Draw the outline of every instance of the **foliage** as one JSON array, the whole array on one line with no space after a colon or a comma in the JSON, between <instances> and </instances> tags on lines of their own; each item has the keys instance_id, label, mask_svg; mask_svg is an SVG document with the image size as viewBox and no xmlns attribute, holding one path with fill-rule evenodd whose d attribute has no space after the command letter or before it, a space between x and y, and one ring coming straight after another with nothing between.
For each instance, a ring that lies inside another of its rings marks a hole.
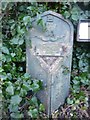
<instances>
[{"instance_id":1,"label":"foliage","mask_svg":"<svg viewBox=\"0 0 90 120\"><path fill-rule=\"evenodd\" d=\"M18 2L14 3L15 2L5 3L6 2L2 3L2 35L3 45L1 49L2 53L2 68L0 68L0 74L1 78L0 83L0 88L2 88L2 91L0 91L0 96L2 97L3 101L3 116L7 118L11 117L14 118L30 118L28 117L36 118L40 116L40 113L44 112L44 106L40 103L39 102L35 96L35 95L42 87L42 82L39 80L33 80L30 75L26 73L25 66L26 62L26 58L25 41L26 43L25 35L28 30L32 27L31 21L32 17L37 16L37 24L41 25L44 29L44 25L42 20L40 16L41 13L48 10L52 10L61 14L66 18L70 19L74 25L75 31L75 35L76 33L76 27L79 19L82 18L87 18L88 16L87 11L85 12L81 10L75 2L71 2L71 3L67 2L57 3L36 3L38 2L30 3L23 3ZM75 110L79 109L86 110L88 106L88 97L86 93L86 91L90 83L90 77L88 71L88 66L87 62L90 58L89 51L87 52L86 48L83 47L86 46L81 43L80 47L76 42L76 37L74 43L75 43L73 55L72 77L71 84L71 91L70 95L67 99L66 105L67 109L64 107L62 111L66 109L66 110L70 107L71 109L69 117L75 117L77 116L75 112L77 112ZM62 117L61 113L63 113L61 111L57 113Z\"/></svg>"},{"instance_id":2,"label":"foliage","mask_svg":"<svg viewBox=\"0 0 90 120\"><path fill-rule=\"evenodd\" d=\"M2 3L2 7L4 4L5 8L3 6L2 9L2 16L3 14L2 21L2 35L3 45L1 49L2 53L2 68L0 68L1 79L2 85L2 90L3 96L2 94L3 104L3 117L6 118L10 118L8 117L15 118L23 118L30 117L37 118L39 115L39 113L44 111L44 108L42 104L41 105L35 96L35 95L41 88L42 90L42 82L39 80L33 80L29 74L28 73L24 73L26 72L25 68L26 60L25 39L25 35L28 29L28 26L30 29L31 25L31 17L35 16L36 15L38 11L38 6L36 11L36 4L35 7L32 3L32 7L30 3L22 4L24 3L12 3L6 4ZM24 112L27 111L26 113Z\"/></svg>"}]
</instances>

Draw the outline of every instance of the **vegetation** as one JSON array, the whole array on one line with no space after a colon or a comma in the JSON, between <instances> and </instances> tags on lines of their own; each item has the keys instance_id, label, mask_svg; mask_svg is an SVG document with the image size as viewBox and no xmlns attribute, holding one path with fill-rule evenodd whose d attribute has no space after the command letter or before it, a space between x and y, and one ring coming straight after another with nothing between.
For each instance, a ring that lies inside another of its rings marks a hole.
<instances>
[{"instance_id":1,"label":"vegetation","mask_svg":"<svg viewBox=\"0 0 90 120\"><path fill-rule=\"evenodd\" d=\"M0 105L2 109L3 114L2 117L7 119L12 118L26 118L28 119L32 117L33 118L38 118L40 119L44 117L48 117L44 114L44 106L39 102L35 96L36 93L41 89L42 89L42 82L39 80L33 80L30 75L26 72L26 59L25 34L28 30L28 28L31 28L31 21L32 17L37 16L37 23L43 25L42 19L41 21L40 19L40 14L48 10L52 10L61 14L66 18L70 19L72 22L74 26L75 32L74 44L73 59L72 69L71 84L70 94L66 101L64 105L60 107L60 109L54 113L53 113L52 117L57 118L57 117L62 118L62 117L69 118L86 118L90 117L88 111L89 103L89 98L90 72L89 64L90 58L90 52L89 48L90 44L77 43L76 40L76 29L79 18L88 18L88 11L82 11L75 2L71 3L65 2L57 3L36 3L38 2L30 3L23 3L18 2L16 3L12 2L8 3L3 2L2 5L2 18L1 16L2 24L2 38L3 44L1 49L2 53L2 57L0 58L2 62L2 67L0 67L0 74L1 78L0 83L0 88L2 89L0 92L0 98L2 98L2 105Z\"/></svg>"}]
</instances>

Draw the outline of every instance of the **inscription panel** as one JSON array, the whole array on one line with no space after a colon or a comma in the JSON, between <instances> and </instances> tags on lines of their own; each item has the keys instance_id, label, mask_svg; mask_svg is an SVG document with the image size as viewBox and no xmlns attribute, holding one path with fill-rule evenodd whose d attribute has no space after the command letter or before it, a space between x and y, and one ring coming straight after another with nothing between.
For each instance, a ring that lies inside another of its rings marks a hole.
<instances>
[{"instance_id":1,"label":"inscription panel","mask_svg":"<svg viewBox=\"0 0 90 120\"><path fill-rule=\"evenodd\" d=\"M53 43L55 44L51 43L47 43L47 44L38 45L40 46L36 48L36 54L41 56L41 55L45 56L43 55L48 56L63 56L63 47L61 47L61 44Z\"/></svg>"}]
</instances>

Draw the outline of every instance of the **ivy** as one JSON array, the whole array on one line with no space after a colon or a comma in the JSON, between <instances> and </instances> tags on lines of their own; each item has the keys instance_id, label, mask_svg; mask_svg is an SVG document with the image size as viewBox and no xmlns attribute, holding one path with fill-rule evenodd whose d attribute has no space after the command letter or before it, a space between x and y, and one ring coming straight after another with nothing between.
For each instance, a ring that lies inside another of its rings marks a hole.
<instances>
[{"instance_id":1,"label":"ivy","mask_svg":"<svg viewBox=\"0 0 90 120\"><path fill-rule=\"evenodd\" d=\"M2 48L2 52L6 54L9 54L9 52L8 48L3 46Z\"/></svg>"},{"instance_id":2,"label":"ivy","mask_svg":"<svg viewBox=\"0 0 90 120\"><path fill-rule=\"evenodd\" d=\"M2 69L0 66L0 76L1 78L0 83L0 87L2 91L0 89L0 100L2 97L2 106L0 106L2 109L3 114L3 118L7 119L14 118L18 119L25 118L37 118L41 119L43 115L45 117L46 117L43 113L45 112L45 108L35 96L38 91L42 89L42 83L40 80L32 79L31 75L29 75L26 71L26 49L25 44L26 40L25 36L28 31L32 26L31 22L32 18L32 17L37 16L37 25L40 25L45 31L45 25L40 15L43 12L48 10L52 10L61 14L66 18L70 19L72 22L74 26L75 33L76 35L76 27L79 19L82 18L87 18L88 16L88 11L85 12L80 9L76 2L69 2L65 1L67 2L44 3L34 2L28 3L27 1L26 3L14 2L7 3L7 2L2 3L2 26L1 24L2 30L2 38L3 44L1 49L2 53L2 57L0 60L2 60ZM88 71L89 69L88 61L90 61L90 52L89 48L90 44L86 44L86 45L82 43L80 45L76 42L76 38L75 37L74 42L73 60L72 71L70 93L62 109L62 106L58 114L60 117L65 116L65 117L76 118L79 113L79 117L83 117L83 113L81 116L81 111L83 111L87 110L88 106L88 97L87 90L89 89L90 81L90 75ZM67 68L65 68L64 73L65 75L69 72ZM55 114L54 117L55 119Z\"/></svg>"}]
</instances>

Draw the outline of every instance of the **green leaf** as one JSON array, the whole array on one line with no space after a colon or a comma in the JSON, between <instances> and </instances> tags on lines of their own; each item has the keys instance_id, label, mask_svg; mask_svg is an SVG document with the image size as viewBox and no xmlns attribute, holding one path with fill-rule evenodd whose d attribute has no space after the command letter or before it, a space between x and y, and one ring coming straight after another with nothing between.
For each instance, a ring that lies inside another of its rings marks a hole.
<instances>
[{"instance_id":1,"label":"green leaf","mask_svg":"<svg viewBox=\"0 0 90 120\"><path fill-rule=\"evenodd\" d=\"M79 16L74 14L71 16L73 20L77 21L79 18L77 17Z\"/></svg>"},{"instance_id":2,"label":"green leaf","mask_svg":"<svg viewBox=\"0 0 90 120\"><path fill-rule=\"evenodd\" d=\"M19 40L17 39L19 38L13 38L11 41L12 44L16 44L17 45Z\"/></svg>"},{"instance_id":3,"label":"green leaf","mask_svg":"<svg viewBox=\"0 0 90 120\"><path fill-rule=\"evenodd\" d=\"M14 112L10 114L11 118L17 119L25 117L23 115L23 114L16 111L17 112Z\"/></svg>"},{"instance_id":4,"label":"green leaf","mask_svg":"<svg viewBox=\"0 0 90 120\"><path fill-rule=\"evenodd\" d=\"M13 58L16 54L15 53L11 53L11 55Z\"/></svg>"},{"instance_id":5,"label":"green leaf","mask_svg":"<svg viewBox=\"0 0 90 120\"><path fill-rule=\"evenodd\" d=\"M76 4L71 10L71 14L73 15L77 14L75 15L78 15L78 18L80 13L80 9Z\"/></svg>"},{"instance_id":6,"label":"green leaf","mask_svg":"<svg viewBox=\"0 0 90 120\"><path fill-rule=\"evenodd\" d=\"M6 61L6 57L3 53L2 55L2 62L5 62Z\"/></svg>"},{"instance_id":7,"label":"green leaf","mask_svg":"<svg viewBox=\"0 0 90 120\"><path fill-rule=\"evenodd\" d=\"M40 19L37 21L37 25L40 25L38 24L42 25L42 19Z\"/></svg>"},{"instance_id":8,"label":"green leaf","mask_svg":"<svg viewBox=\"0 0 90 120\"><path fill-rule=\"evenodd\" d=\"M12 31L15 27L15 24L12 24L11 29Z\"/></svg>"},{"instance_id":9,"label":"green leaf","mask_svg":"<svg viewBox=\"0 0 90 120\"><path fill-rule=\"evenodd\" d=\"M25 73L24 76L25 79L29 79L30 78L30 74L29 73Z\"/></svg>"},{"instance_id":10,"label":"green leaf","mask_svg":"<svg viewBox=\"0 0 90 120\"><path fill-rule=\"evenodd\" d=\"M73 100L72 100L69 98L67 98L67 103L71 105L73 104Z\"/></svg>"},{"instance_id":11,"label":"green leaf","mask_svg":"<svg viewBox=\"0 0 90 120\"><path fill-rule=\"evenodd\" d=\"M23 71L23 67L19 67L18 71L19 69L19 71Z\"/></svg>"},{"instance_id":12,"label":"green leaf","mask_svg":"<svg viewBox=\"0 0 90 120\"><path fill-rule=\"evenodd\" d=\"M32 91L36 92L40 90L40 88L37 82L37 80L32 81L35 82L31 85Z\"/></svg>"},{"instance_id":13,"label":"green leaf","mask_svg":"<svg viewBox=\"0 0 90 120\"><path fill-rule=\"evenodd\" d=\"M7 7L8 3L9 2L2 2L2 6L1 7L4 12Z\"/></svg>"},{"instance_id":14,"label":"green leaf","mask_svg":"<svg viewBox=\"0 0 90 120\"><path fill-rule=\"evenodd\" d=\"M10 19L9 22L10 23L14 23L15 22L14 19Z\"/></svg>"},{"instance_id":15,"label":"green leaf","mask_svg":"<svg viewBox=\"0 0 90 120\"><path fill-rule=\"evenodd\" d=\"M87 110L87 106L82 106L81 109L83 110Z\"/></svg>"},{"instance_id":16,"label":"green leaf","mask_svg":"<svg viewBox=\"0 0 90 120\"><path fill-rule=\"evenodd\" d=\"M0 76L2 81L7 79L7 77L6 73L4 73Z\"/></svg>"},{"instance_id":17,"label":"green leaf","mask_svg":"<svg viewBox=\"0 0 90 120\"><path fill-rule=\"evenodd\" d=\"M15 95L11 97L11 104L17 105L18 104L22 101L22 99L19 95Z\"/></svg>"},{"instance_id":18,"label":"green leaf","mask_svg":"<svg viewBox=\"0 0 90 120\"><path fill-rule=\"evenodd\" d=\"M11 113L12 112L17 112L19 108L19 106L18 105L10 104L8 107Z\"/></svg>"},{"instance_id":19,"label":"green leaf","mask_svg":"<svg viewBox=\"0 0 90 120\"><path fill-rule=\"evenodd\" d=\"M37 118L38 116L38 110L36 109L31 110L31 108L28 112L28 115L32 117L33 118Z\"/></svg>"},{"instance_id":20,"label":"green leaf","mask_svg":"<svg viewBox=\"0 0 90 120\"><path fill-rule=\"evenodd\" d=\"M10 55L6 55L6 61L9 62L11 61L11 56Z\"/></svg>"},{"instance_id":21,"label":"green leaf","mask_svg":"<svg viewBox=\"0 0 90 120\"><path fill-rule=\"evenodd\" d=\"M26 8L29 10L32 10L32 6L30 6Z\"/></svg>"},{"instance_id":22,"label":"green leaf","mask_svg":"<svg viewBox=\"0 0 90 120\"><path fill-rule=\"evenodd\" d=\"M76 99L75 104L79 104L80 102L81 101L77 100Z\"/></svg>"},{"instance_id":23,"label":"green leaf","mask_svg":"<svg viewBox=\"0 0 90 120\"><path fill-rule=\"evenodd\" d=\"M19 39L19 45L22 45L24 43L24 39L22 38L23 39Z\"/></svg>"},{"instance_id":24,"label":"green leaf","mask_svg":"<svg viewBox=\"0 0 90 120\"><path fill-rule=\"evenodd\" d=\"M1 48L3 53L9 54L9 49L8 48L3 46L2 48Z\"/></svg>"},{"instance_id":25,"label":"green leaf","mask_svg":"<svg viewBox=\"0 0 90 120\"><path fill-rule=\"evenodd\" d=\"M31 101L33 106L34 104L37 108L38 106L38 102L36 97L34 97L36 96L32 97Z\"/></svg>"},{"instance_id":26,"label":"green leaf","mask_svg":"<svg viewBox=\"0 0 90 120\"><path fill-rule=\"evenodd\" d=\"M23 19L23 21L25 25L25 26L31 21L31 17L29 16L25 16Z\"/></svg>"},{"instance_id":27,"label":"green leaf","mask_svg":"<svg viewBox=\"0 0 90 120\"><path fill-rule=\"evenodd\" d=\"M10 80L12 80L12 74L11 73L7 73L7 78Z\"/></svg>"},{"instance_id":28,"label":"green leaf","mask_svg":"<svg viewBox=\"0 0 90 120\"><path fill-rule=\"evenodd\" d=\"M18 34L20 34L20 35L25 33L23 32L25 32L23 28L22 30L20 26L18 26L17 29Z\"/></svg>"},{"instance_id":29,"label":"green leaf","mask_svg":"<svg viewBox=\"0 0 90 120\"><path fill-rule=\"evenodd\" d=\"M22 87L20 91L20 96L25 97L23 96L27 95L27 90L23 89Z\"/></svg>"},{"instance_id":30,"label":"green leaf","mask_svg":"<svg viewBox=\"0 0 90 120\"><path fill-rule=\"evenodd\" d=\"M30 90L30 85L28 84L29 83L24 81L22 87L24 89L27 91Z\"/></svg>"},{"instance_id":31,"label":"green leaf","mask_svg":"<svg viewBox=\"0 0 90 120\"><path fill-rule=\"evenodd\" d=\"M64 14L65 18L69 18L70 17L70 13L67 11L65 11Z\"/></svg>"},{"instance_id":32,"label":"green leaf","mask_svg":"<svg viewBox=\"0 0 90 120\"><path fill-rule=\"evenodd\" d=\"M9 85L6 89L6 92L10 93L8 94L10 95L14 95L14 87Z\"/></svg>"},{"instance_id":33,"label":"green leaf","mask_svg":"<svg viewBox=\"0 0 90 120\"><path fill-rule=\"evenodd\" d=\"M0 73L4 71L0 66Z\"/></svg>"},{"instance_id":34,"label":"green leaf","mask_svg":"<svg viewBox=\"0 0 90 120\"><path fill-rule=\"evenodd\" d=\"M40 104L39 109L40 112L44 112L45 110L45 108L43 104Z\"/></svg>"},{"instance_id":35,"label":"green leaf","mask_svg":"<svg viewBox=\"0 0 90 120\"><path fill-rule=\"evenodd\" d=\"M42 28L44 32L46 29L45 23L44 23L43 19L42 19L40 14L37 13L37 25L40 25Z\"/></svg>"},{"instance_id":36,"label":"green leaf","mask_svg":"<svg viewBox=\"0 0 90 120\"><path fill-rule=\"evenodd\" d=\"M37 82L39 86L40 89L43 89L43 82L41 80L37 80L39 81Z\"/></svg>"},{"instance_id":37,"label":"green leaf","mask_svg":"<svg viewBox=\"0 0 90 120\"><path fill-rule=\"evenodd\" d=\"M80 84L80 81L74 80L73 79L73 83L76 85Z\"/></svg>"}]
</instances>

